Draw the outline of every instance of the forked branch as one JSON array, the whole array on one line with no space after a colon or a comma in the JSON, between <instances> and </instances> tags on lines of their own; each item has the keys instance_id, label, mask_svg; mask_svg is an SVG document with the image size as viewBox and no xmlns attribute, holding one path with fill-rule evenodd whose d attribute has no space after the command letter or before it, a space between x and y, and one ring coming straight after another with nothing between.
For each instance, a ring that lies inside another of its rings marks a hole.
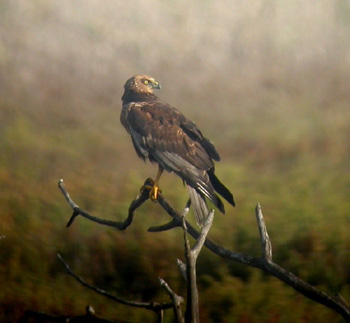
<instances>
[{"instance_id":1,"label":"forked branch","mask_svg":"<svg viewBox=\"0 0 350 323\"><path fill-rule=\"evenodd\" d=\"M89 284L79 276L72 271L72 270L59 253L57 255L58 258L64 266L68 273L70 275L76 279L79 283L88 288L112 300L122 304L134 307L142 308L153 311L157 313L163 310L168 309L174 307L172 302L168 303L148 302L144 302L132 301L121 298L111 294L110 293L95 286Z\"/></svg>"},{"instance_id":2,"label":"forked branch","mask_svg":"<svg viewBox=\"0 0 350 323\"><path fill-rule=\"evenodd\" d=\"M254 257L245 254L234 252L221 246L206 238L204 244L208 249L219 256L229 260L238 262L253 267L258 268L274 276L292 287L297 291L308 298L329 308L340 314L346 321L350 321L350 309L343 299L340 295L331 296L317 289L292 273L273 262L272 257L272 245L266 227L260 205L258 204L255 210L262 246L262 257ZM90 220L105 225L111 226L124 231L131 223L136 209L142 205L149 197L149 190L144 189L131 203L127 219L123 222L117 222L99 219L89 214L77 206L71 199L63 184L63 180L60 180L59 187L68 202L73 210L73 214L71 219L68 224L70 225L78 214ZM181 212L173 208L162 194L159 194L158 199L159 205L172 217L171 221L166 224L159 226L150 227L147 231L154 232L159 232L182 226L183 212L188 212L189 206L189 202L186 206L185 210ZM188 233L195 239L199 239L200 233L196 230L187 222L185 222Z\"/></svg>"},{"instance_id":3,"label":"forked branch","mask_svg":"<svg viewBox=\"0 0 350 323\"><path fill-rule=\"evenodd\" d=\"M187 297L186 318L186 322L197 323L199 322L199 298L197 285L196 272L196 264L198 256L203 246L204 242L213 222L214 216L214 211L212 210L204 221L203 226L199 235L193 247L191 247L188 238L187 229L187 225L185 220L185 216L183 216L182 221L182 226L184 234L186 265L185 270L181 262L177 261L182 275L186 276L187 286Z\"/></svg>"},{"instance_id":4,"label":"forked branch","mask_svg":"<svg viewBox=\"0 0 350 323\"><path fill-rule=\"evenodd\" d=\"M259 258L244 254L234 252L216 244L208 238L205 241L204 245L210 250L221 257L257 268L258 268L274 276L292 287L297 291L308 298L333 310L343 316L346 321L350 321L350 309L344 300L340 295L331 296L317 289L292 273L281 267L272 261L272 247L261 209L260 204L258 204L255 210L260 236L262 247L262 257ZM158 198L158 202L163 208L172 218L173 223L180 227L182 218L181 213L172 207L161 194ZM187 230L192 237L196 239L199 237L200 233L193 228L190 224L186 222ZM158 231L153 228L149 228L150 231Z\"/></svg>"},{"instance_id":5,"label":"forked branch","mask_svg":"<svg viewBox=\"0 0 350 323\"><path fill-rule=\"evenodd\" d=\"M182 297L177 295L162 278L159 277L158 279L160 284L166 291L169 295L172 301L174 312L175 318L175 322L179 323L183 323L184 321L182 314L181 305L182 302L184 301Z\"/></svg>"},{"instance_id":6,"label":"forked branch","mask_svg":"<svg viewBox=\"0 0 350 323\"><path fill-rule=\"evenodd\" d=\"M143 189L140 193L132 202L129 208L128 215L124 222L119 222L102 219L96 217L91 215L87 212L80 208L71 198L68 192L65 187L63 179L59 179L58 186L68 203L73 210L73 213L67 224L67 228L72 224L78 215L80 215L94 222L104 225L116 228L120 230L125 230L132 222L134 217L134 213L136 209L142 205L149 197L149 191ZM148 178L143 185L151 185Z\"/></svg>"}]
</instances>

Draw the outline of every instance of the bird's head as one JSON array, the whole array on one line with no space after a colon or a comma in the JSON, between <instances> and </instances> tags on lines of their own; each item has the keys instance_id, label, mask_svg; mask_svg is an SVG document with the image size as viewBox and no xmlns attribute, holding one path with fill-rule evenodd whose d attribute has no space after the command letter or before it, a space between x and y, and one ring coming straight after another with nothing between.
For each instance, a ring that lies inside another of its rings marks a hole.
<instances>
[{"instance_id":1,"label":"bird's head","mask_svg":"<svg viewBox=\"0 0 350 323\"><path fill-rule=\"evenodd\" d=\"M154 88L155 89L160 89L161 87L159 83L152 77L145 75L136 75L132 77L125 83L124 87L125 91L127 91L131 90L137 93L153 93Z\"/></svg>"}]
</instances>

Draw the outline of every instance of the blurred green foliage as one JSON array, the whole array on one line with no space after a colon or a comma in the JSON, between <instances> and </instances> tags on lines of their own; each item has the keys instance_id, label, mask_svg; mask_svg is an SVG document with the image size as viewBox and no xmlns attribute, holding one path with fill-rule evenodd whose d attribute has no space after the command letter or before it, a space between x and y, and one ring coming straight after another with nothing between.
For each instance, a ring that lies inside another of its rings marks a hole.
<instances>
[{"instance_id":1,"label":"blurred green foliage","mask_svg":"<svg viewBox=\"0 0 350 323\"><path fill-rule=\"evenodd\" d=\"M222 156L222 162L217 164L217 174L232 191L238 204L236 208L227 207L227 215L216 214L209 238L233 250L259 256L260 245L254 210L257 201L261 204L272 242L275 261L317 287L331 294L340 293L350 301L350 162L350 66L348 54L349 10L343 2L320 1L318 12L310 5L288 1L281 3L253 1L248 3L183 1L171 2L100 2L89 0L84 4L68 1L6 1L0 5L0 321L17 321L27 309L62 315L80 315L87 304L92 305L99 316L127 321L148 322L154 319L153 313L118 305L85 289L68 276L56 257L58 251L75 272L89 282L123 297L136 300L169 300L156 280L159 275L179 294L185 296L185 286L176 266L176 258L183 258L183 243L181 230L159 233L147 233L147 227L168 222L168 216L155 204L147 203L139 209L131 227L122 233L78 218L70 229L65 227L71 212L56 185L62 177L74 201L94 215L115 220L122 220L145 178L156 174L156 167L138 160L127 135L119 123L122 87L126 79L137 72L146 72L157 77L163 87L160 97L173 104L194 120L207 136L214 141ZM276 279L251 268L221 259L203 250L198 261L201 322L341 322L339 315L306 299ZM177 209L185 206L187 191L174 175L165 174L161 181L162 190ZM171 323L173 313L169 311L165 319Z\"/></svg>"}]
</instances>

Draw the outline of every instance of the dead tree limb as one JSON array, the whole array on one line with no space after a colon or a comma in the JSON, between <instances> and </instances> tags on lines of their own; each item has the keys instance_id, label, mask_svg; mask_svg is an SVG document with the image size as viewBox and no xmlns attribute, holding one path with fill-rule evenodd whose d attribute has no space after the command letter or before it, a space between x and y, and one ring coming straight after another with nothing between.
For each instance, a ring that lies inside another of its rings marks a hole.
<instances>
[{"instance_id":1,"label":"dead tree limb","mask_svg":"<svg viewBox=\"0 0 350 323\"><path fill-rule=\"evenodd\" d=\"M134 307L142 308L153 311L153 312L158 313L163 310L168 309L173 307L173 303L144 302L132 301L121 298L113 295L106 291L94 286L89 284L84 280L72 271L68 264L64 260L60 254L56 255L64 266L68 273L70 275L76 279L79 283L88 288L112 300L122 304Z\"/></svg>"},{"instance_id":2,"label":"dead tree limb","mask_svg":"<svg viewBox=\"0 0 350 323\"><path fill-rule=\"evenodd\" d=\"M223 258L257 268L272 275L287 284L306 297L331 309L340 314L346 321L350 321L350 308L340 295L331 296L317 289L292 273L281 267L272 261L272 251L271 242L266 229L260 205L258 204L255 210L262 246L262 257L257 257L235 252L221 246L206 238L204 245L212 252ZM80 215L98 223L114 227L120 230L124 230L132 221L136 209L142 205L149 197L149 190L143 189L140 194L131 203L127 219L122 223L100 219L90 215L78 207L70 198L68 192L64 189L63 180L60 180L59 187L68 202L74 211L72 217ZM154 232L159 232L182 226L182 213L172 207L163 195L159 192L158 199L159 204L173 219L165 225L150 227L147 231ZM200 233L193 228L187 221L186 223L187 231L194 239L198 239ZM185 209L189 207L189 203Z\"/></svg>"},{"instance_id":3,"label":"dead tree limb","mask_svg":"<svg viewBox=\"0 0 350 323\"><path fill-rule=\"evenodd\" d=\"M268 234L265 222L263 216L260 204L258 203L255 210L258 225L260 236L262 248L262 257L267 263L271 263L272 261L272 246L270 238Z\"/></svg>"},{"instance_id":4,"label":"dead tree limb","mask_svg":"<svg viewBox=\"0 0 350 323\"><path fill-rule=\"evenodd\" d=\"M119 222L102 219L96 217L91 215L87 212L80 208L71 198L68 192L65 187L63 179L59 179L58 186L68 203L73 210L73 213L71 217L66 226L69 227L74 221L77 216L80 215L94 222L104 225L116 228L120 230L125 230L132 222L134 217L134 213L136 209L140 207L149 197L149 190L143 189L140 193L132 202L129 208L128 215L124 222ZM147 179L144 184L144 186L153 184Z\"/></svg>"},{"instance_id":5,"label":"dead tree limb","mask_svg":"<svg viewBox=\"0 0 350 323\"><path fill-rule=\"evenodd\" d=\"M164 288L169 295L172 301L174 312L175 318L175 322L179 323L183 323L184 321L182 314L181 305L182 301L183 303L183 299L182 297L177 295L162 278L158 278L159 281L161 286Z\"/></svg>"},{"instance_id":6,"label":"dead tree limb","mask_svg":"<svg viewBox=\"0 0 350 323\"><path fill-rule=\"evenodd\" d=\"M49 322L66 323L64 322L77 323L89 322L96 323L117 323L122 321L113 321L99 318L95 316L94 309L90 306L86 306L86 314L77 316L61 316L63 315L58 316L50 315L45 313L27 310L24 315L19 322L21 323L28 322L33 322L32 319L36 322Z\"/></svg>"},{"instance_id":7,"label":"dead tree limb","mask_svg":"<svg viewBox=\"0 0 350 323\"><path fill-rule=\"evenodd\" d=\"M207 236L213 222L214 216L214 210L212 210L207 217L204 223L198 238L193 247L191 248L188 238L186 221L185 220L185 216L183 216L182 221L182 226L184 233L185 250L186 264L186 268L187 294L186 318L186 322L197 323L199 322L199 298L197 285L196 270L196 264L198 256L202 248ZM180 263L178 262L180 266L180 270L183 274L184 269L182 268Z\"/></svg>"},{"instance_id":8,"label":"dead tree limb","mask_svg":"<svg viewBox=\"0 0 350 323\"><path fill-rule=\"evenodd\" d=\"M331 296L317 289L292 273L281 267L272 261L272 250L270 238L269 238L260 205L258 204L255 210L262 246L262 257L259 258L244 254L234 252L216 244L207 238L204 244L209 250L223 258L227 259L258 268L274 276L287 284L306 297L335 311L341 315L346 321L350 321L350 308L340 295ZM161 194L158 198L158 202L163 208L173 219L174 226L182 227L181 221L182 221L181 213L172 207ZM199 237L200 233L193 228L190 224L186 223L188 232L192 237L196 239ZM153 232L158 230L154 230L154 228L150 228L149 231Z\"/></svg>"}]
</instances>

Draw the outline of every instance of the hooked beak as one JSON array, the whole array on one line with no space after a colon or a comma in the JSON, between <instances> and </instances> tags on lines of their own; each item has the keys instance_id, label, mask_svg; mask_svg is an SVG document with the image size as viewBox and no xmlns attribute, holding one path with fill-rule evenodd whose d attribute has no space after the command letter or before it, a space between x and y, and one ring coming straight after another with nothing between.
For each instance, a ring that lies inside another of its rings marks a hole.
<instances>
[{"instance_id":1,"label":"hooked beak","mask_svg":"<svg viewBox=\"0 0 350 323\"><path fill-rule=\"evenodd\" d=\"M161 90L161 85L156 81L155 81L151 84L153 84L152 88L153 86L153 89L157 89Z\"/></svg>"}]
</instances>

